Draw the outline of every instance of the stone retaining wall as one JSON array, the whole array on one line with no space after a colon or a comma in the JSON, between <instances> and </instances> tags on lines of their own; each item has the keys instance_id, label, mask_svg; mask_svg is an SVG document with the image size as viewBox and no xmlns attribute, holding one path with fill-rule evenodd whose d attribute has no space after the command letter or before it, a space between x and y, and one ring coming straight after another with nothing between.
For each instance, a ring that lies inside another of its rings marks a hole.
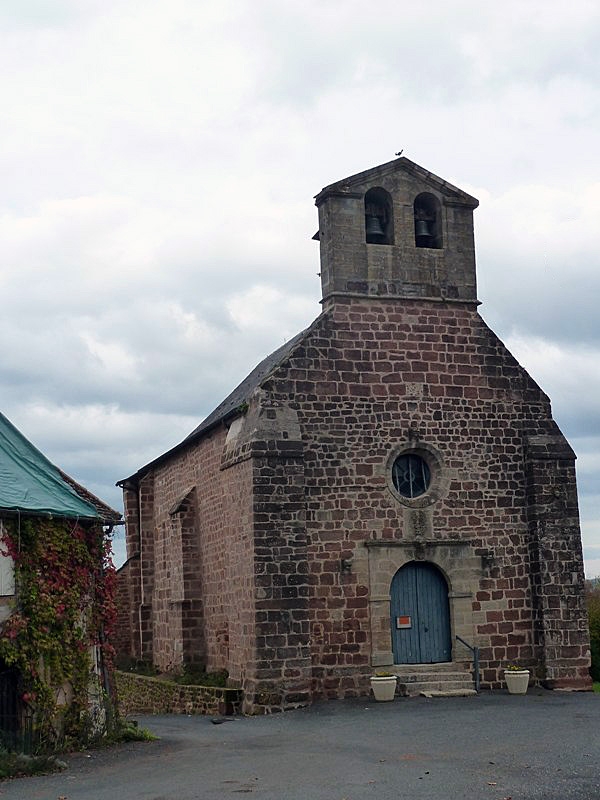
<instances>
[{"instance_id":1,"label":"stone retaining wall","mask_svg":"<svg viewBox=\"0 0 600 800\"><path fill-rule=\"evenodd\" d=\"M183 685L157 678L141 676L131 673L116 671L115 676L119 710L122 715L138 713L151 714L164 714L168 713L185 714L203 714L207 715L240 713L243 693L241 689L205 686Z\"/></svg>"}]
</instances>

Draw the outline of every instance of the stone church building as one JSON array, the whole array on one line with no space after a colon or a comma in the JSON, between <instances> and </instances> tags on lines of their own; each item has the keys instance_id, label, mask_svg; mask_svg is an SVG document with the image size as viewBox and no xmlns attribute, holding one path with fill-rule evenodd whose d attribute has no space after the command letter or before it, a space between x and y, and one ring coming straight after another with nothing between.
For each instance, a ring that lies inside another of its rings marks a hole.
<instances>
[{"instance_id":1,"label":"stone church building","mask_svg":"<svg viewBox=\"0 0 600 800\"><path fill-rule=\"evenodd\" d=\"M574 454L552 417L550 400L478 315L473 224L476 199L403 157L327 186L317 196L323 310L312 325L262 361L186 439L120 483L125 497L128 560L120 572L121 651L169 671L193 662L228 671L231 684L244 688L246 712L257 713L294 707L317 698L367 695L371 673L384 669L398 673L405 687L474 685L471 647L478 647L482 688L500 688L503 668L511 662L531 669L535 680L550 688L589 689L589 649Z\"/></svg>"}]
</instances>

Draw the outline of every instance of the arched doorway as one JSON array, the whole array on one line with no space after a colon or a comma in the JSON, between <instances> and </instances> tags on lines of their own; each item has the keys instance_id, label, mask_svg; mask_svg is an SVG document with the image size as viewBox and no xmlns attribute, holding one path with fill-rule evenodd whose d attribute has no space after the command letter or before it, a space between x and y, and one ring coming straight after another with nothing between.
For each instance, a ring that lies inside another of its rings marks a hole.
<instances>
[{"instance_id":1,"label":"arched doorway","mask_svg":"<svg viewBox=\"0 0 600 800\"><path fill-rule=\"evenodd\" d=\"M448 585L443 575L432 563L412 561L400 568L392 580L390 594L392 648L395 664L415 664L447 662L451 660L451 638L448 593Z\"/></svg>"}]
</instances>

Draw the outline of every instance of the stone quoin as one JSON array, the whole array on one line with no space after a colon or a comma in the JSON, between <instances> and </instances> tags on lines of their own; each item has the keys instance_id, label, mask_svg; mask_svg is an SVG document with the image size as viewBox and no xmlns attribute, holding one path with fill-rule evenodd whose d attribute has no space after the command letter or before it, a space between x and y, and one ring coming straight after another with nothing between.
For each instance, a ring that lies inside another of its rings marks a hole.
<instances>
[{"instance_id":1,"label":"stone quoin","mask_svg":"<svg viewBox=\"0 0 600 800\"><path fill-rule=\"evenodd\" d=\"M266 358L185 440L120 483L125 497L128 559L119 575L121 653L172 671L197 662L210 670L228 669L231 685L243 688L246 713L261 713L296 707L316 699L368 695L370 676L377 670L451 661L460 672L471 670L470 653L456 637L480 648L481 687L500 688L507 662L530 668L533 679L551 688L589 689L589 646L575 474L575 456L552 417L549 399L478 314L473 223L476 199L403 157L327 186L317 196L323 311L311 326Z\"/></svg>"}]
</instances>

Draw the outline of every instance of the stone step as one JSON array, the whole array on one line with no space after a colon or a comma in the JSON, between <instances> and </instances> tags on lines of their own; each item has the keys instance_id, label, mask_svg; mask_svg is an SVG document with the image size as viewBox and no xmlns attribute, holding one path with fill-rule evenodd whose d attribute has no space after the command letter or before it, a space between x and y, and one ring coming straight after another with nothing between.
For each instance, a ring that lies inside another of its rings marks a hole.
<instances>
[{"instance_id":1,"label":"stone step","mask_svg":"<svg viewBox=\"0 0 600 800\"><path fill-rule=\"evenodd\" d=\"M434 692L461 691L473 689L473 681L468 681L458 680L454 681L450 680L428 680L426 681L416 681L405 683L398 681L397 690L399 694L406 696L415 696L425 692Z\"/></svg>"},{"instance_id":2,"label":"stone step","mask_svg":"<svg viewBox=\"0 0 600 800\"><path fill-rule=\"evenodd\" d=\"M392 670L398 677L397 693L406 696L415 696L422 694L429 696L465 696L475 693L473 680L468 663L456 662L410 665L395 665Z\"/></svg>"},{"instance_id":3,"label":"stone step","mask_svg":"<svg viewBox=\"0 0 600 800\"><path fill-rule=\"evenodd\" d=\"M402 673L394 672L400 681L405 683L424 682L431 680L440 681L461 681L472 682L472 677L470 673L457 671L453 672L445 672L441 673L436 671L416 673Z\"/></svg>"},{"instance_id":4,"label":"stone step","mask_svg":"<svg viewBox=\"0 0 600 800\"><path fill-rule=\"evenodd\" d=\"M420 695L428 698L443 697L458 697L474 696L478 693L473 689L455 689L457 690L437 691L422 691Z\"/></svg>"},{"instance_id":5,"label":"stone step","mask_svg":"<svg viewBox=\"0 0 600 800\"><path fill-rule=\"evenodd\" d=\"M397 694L401 696L417 696L422 693L429 697L438 696L468 696L475 693L470 661L456 661L454 662L447 662L423 664L404 664L394 665L388 669L398 676Z\"/></svg>"},{"instance_id":6,"label":"stone step","mask_svg":"<svg viewBox=\"0 0 600 800\"><path fill-rule=\"evenodd\" d=\"M396 664L388 669L396 674L405 673L438 672L466 672L468 675L471 668L471 662L464 662L459 661L455 662L441 662L421 664Z\"/></svg>"}]
</instances>

